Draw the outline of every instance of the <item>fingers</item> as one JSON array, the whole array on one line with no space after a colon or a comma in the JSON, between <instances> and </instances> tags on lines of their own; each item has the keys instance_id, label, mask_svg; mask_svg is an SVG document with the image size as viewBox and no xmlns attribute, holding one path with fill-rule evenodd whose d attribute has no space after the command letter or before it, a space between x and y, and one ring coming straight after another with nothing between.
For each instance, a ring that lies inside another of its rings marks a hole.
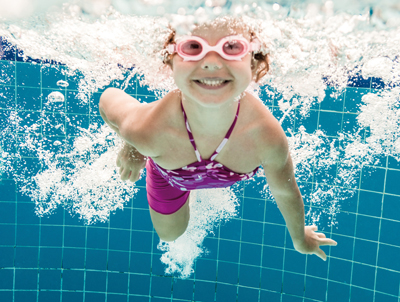
<instances>
[{"instance_id":1,"label":"fingers","mask_svg":"<svg viewBox=\"0 0 400 302\"><path fill-rule=\"evenodd\" d=\"M314 253L323 260L326 261L327 257L325 253L325 252L320 249L319 249Z\"/></svg>"},{"instance_id":2,"label":"fingers","mask_svg":"<svg viewBox=\"0 0 400 302\"><path fill-rule=\"evenodd\" d=\"M324 238L320 240L319 243L320 246L324 246L328 245L335 246L337 245L337 242L331 239ZM320 249L319 249L314 253L323 260L326 261L327 257L324 251Z\"/></svg>"},{"instance_id":3,"label":"fingers","mask_svg":"<svg viewBox=\"0 0 400 302\"><path fill-rule=\"evenodd\" d=\"M319 245L322 246L328 245L335 246L337 245L337 242L331 239L327 238L326 239L322 239L319 241Z\"/></svg>"},{"instance_id":4,"label":"fingers","mask_svg":"<svg viewBox=\"0 0 400 302\"><path fill-rule=\"evenodd\" d=\"M131 173L132 172L128 169L124 169L122 166L120 169L120 176L121 180L125 181L126 180L128 179Z\"/></svg>"},{"instance_id":5,"label":"fingers","mask_svg":"<svg viewBox=\"0 0 400 302\"><path fill-rule=\"evenodd\" d=\"M136 172L133 172L133 171L129 169L124 169L122 166L119 171L120 177L122 181L128 180L132 182L136 182L140 177L140 171Z\"/></svg>"},{"instance_id":6,"label":"fingers","mask_svg":"<svg viewBox=\"0 0 400 302\"><path fill-rule=\"evenodd\" d=\"M135 181L139 180L139 178L140 172L138 173L131 173L129 179L131 182L137 182Z\"/></svg>"},{"instance_id":7,"label":"fingers","mask_svg":"<svg viewBox=\"0 0 400 302\"><path fill-rule=\"evenodd\" d=\"M121 161L119 156L118 155L116 162L117 167L121 167Z\"/></svg>"}]
</instances>

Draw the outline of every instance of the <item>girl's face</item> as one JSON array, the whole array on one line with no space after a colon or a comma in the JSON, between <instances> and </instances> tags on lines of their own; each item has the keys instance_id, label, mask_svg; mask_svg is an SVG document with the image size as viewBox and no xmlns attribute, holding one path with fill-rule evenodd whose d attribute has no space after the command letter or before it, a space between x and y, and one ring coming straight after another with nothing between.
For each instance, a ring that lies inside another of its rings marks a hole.
<instances>
[{"instance_id":1,"label":"girl's face","mask_svg":"<svg viewBox=\"0 0 400 302\"><path fill-rule=\"evenodd\" d=\"M252 80L254 73L251 67L251 53L247 54L239 61L227 60L223 58L216 52L210 51L205 57L198 61L185 61L176 53L172 60L172 66L173 76L176 84L186 98L207 107L214 107L232 101L246 89ZM234 30L223 24L219 24L219 26L209 27L202 26L195 29L192 34L200 37L207 41L210 46L216 45L219 40L227 36L234 35L241 35L249 41L250 35L238 30Z\"/></svg>"}]
</instances>

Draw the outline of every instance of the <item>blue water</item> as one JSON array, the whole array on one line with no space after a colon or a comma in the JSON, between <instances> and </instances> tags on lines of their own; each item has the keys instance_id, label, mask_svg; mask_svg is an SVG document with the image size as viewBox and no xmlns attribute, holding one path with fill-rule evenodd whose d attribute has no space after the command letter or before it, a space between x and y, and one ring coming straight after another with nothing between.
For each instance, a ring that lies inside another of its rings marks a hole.
<instances>
[{"instance_id":1,"label":"blue water","mask_svg":"<svg viewBox=\"0 0 400 302\"><path fill-rule=\"evenodd\" d=\"M86 226L83 221L59 207L53 215L40 218L35 215L34 202L19 192L19 186L11 175L3 174L0 184L0 301L81 302L160 301L246 301L291 302L304 301L399 302L400 266L400 165L391 157L381 159L379 166L365 166L360 173L356 193L341 204L341 211L336 217L337 225L330 227L325 217L320 222L320 229L339 243L337 247L323 247L329 258L324 262L315 256L304 256L294 250L282 217L275 204L259 194L265 183L243 182L239 185L241 189L239 215L219 228L204 240L204 244L210 253L198 259L195 264L195 272L187 281L165 275L157 246L159 239L152 226L148 210L144 177L138 182L139 192L124 208L112 214L108 222ZM45 112L55 124L62 122L66 128L55 128L47 124L36 131L40 137L62 141L61 150L78 134L78 127L88 128L93 122L101 122L97 105L101 91L95 93L86 105L78 104L75 98L79 78L65 78L57 68L42 67L40 62L23 62L15 51L7 51L0 61L2 79L0 86L0 129L6 128L11 111L16 110L27 124L37 120L43 107L43 101L51 91L61 91L67 100ZM363 94L382 88L379 79L362 80L355 78L349 80L349 87L336 100L328 97L320 104L315 104L306 122L299 119L288 125L295 133L301 124L305 124L310 132L322 128L332 139L354 121ZM155 100L154 95L133 81L126 91L133 96L147 102ZM22 159L33 173L40 170L37 158L21 149ZM314 189L319 178L316 174L311 180L299 181L303 192ZM19 149L19 142L2 137L2 147L9 151ZM269 107L278 118L282 114L274 101ZM55 83L62 78L71 85L62 89Z\"/></svg>"}]
</instances>

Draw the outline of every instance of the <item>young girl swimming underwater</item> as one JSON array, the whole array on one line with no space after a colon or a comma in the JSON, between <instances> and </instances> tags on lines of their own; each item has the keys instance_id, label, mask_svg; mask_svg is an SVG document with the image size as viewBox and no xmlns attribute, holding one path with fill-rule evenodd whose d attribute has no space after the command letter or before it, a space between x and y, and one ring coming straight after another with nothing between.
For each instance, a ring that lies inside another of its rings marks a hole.
<instances>
[{"instance_id":1,"label":"young girl swimming underwater","mask_svg":"<svg viewBox=\"0 0 400 302\"><path fill-rule=\"evenodd\" d=\"M243 93L252 81L257 82L268 70L268 59L254 33L242 24L219 20L195 27L190 36L177 37L173 32L165 45L166 57L165 63L171 68L173 77L178 89L169 93L160 100L143 105L120 89L109 88L102 94L99 105L101 115L107 124L126 141L116 160L123 180L138 181L141 169L146 168L146 184L150 215L155 229L161 240L172 242L185 232L190 218L189 199L191 190L209 188L227 187L238 181L252 178L262 164L271 191L284 218L295 248L300 253L316 255L326 261L326 255L319 247L323 245L337 245L335 241L316 231L317 226L305 226L304 204L296 182L286 136L278 121L258 99L249 93Z\"/></svg>"}]
</instances>

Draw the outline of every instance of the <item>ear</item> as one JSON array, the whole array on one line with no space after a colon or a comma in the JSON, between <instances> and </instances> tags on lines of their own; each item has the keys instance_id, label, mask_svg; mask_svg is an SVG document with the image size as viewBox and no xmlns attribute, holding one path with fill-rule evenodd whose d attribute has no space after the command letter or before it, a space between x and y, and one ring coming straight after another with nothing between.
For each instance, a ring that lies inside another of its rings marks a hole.
<instances>
[{"instance_id":1,"label":"ear","mask_svg":"<svg viewBox=\"0 0 400 302\"><path fill-rule=\"evenodd\" d=\"M256 72L258 69L260 63L258 62L260 61L253 58L251 60L251 65L252 77L254 78L256 76Z\"/></svg>"},{"instance_id":2,"label":"ear","mask_svg":"<svg viewBox=\"0 0 400 302\"><path fill-rule=\"evenodd\" d=\"M172 72L173 68L173 56L169 55L166 61L165 62L166 65L168 65Z\"/></svg>"}]
</instances>

